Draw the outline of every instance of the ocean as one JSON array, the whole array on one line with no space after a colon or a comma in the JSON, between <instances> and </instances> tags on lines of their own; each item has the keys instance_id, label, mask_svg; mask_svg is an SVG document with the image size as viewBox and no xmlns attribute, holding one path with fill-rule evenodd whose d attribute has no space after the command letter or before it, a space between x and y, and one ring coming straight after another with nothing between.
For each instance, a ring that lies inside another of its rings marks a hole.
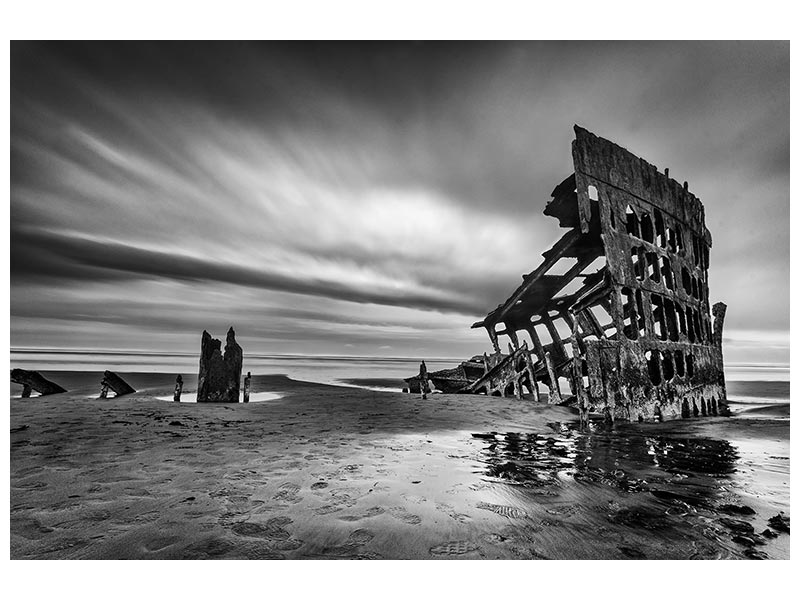
<instances>
[{"instance_id":1,"label":"ocean","mask_svg":"<svg viewBox=\"0 0 800 600\"><path fill-rule=\"evenodd\" d=\"M403 379L418 374L420 359L408 357L312 356L289 355L245 355L242 370L257 375L282 374L296 380L329 384L353 386L385 391L401 391L404 384ZM159 352L11 349L11 367L50 372L100 372L106 369L122 373L149 373L182 374L188 386L196 379L199 358L196 354ZM725 366L729 400L735 403L758 404L789 403L789 365L746 364ZM437 357L425 360L429 371L455 367L462 359ZM18 396L22 386L11 384L11 396Z\"/></svg>"}]
</instances>

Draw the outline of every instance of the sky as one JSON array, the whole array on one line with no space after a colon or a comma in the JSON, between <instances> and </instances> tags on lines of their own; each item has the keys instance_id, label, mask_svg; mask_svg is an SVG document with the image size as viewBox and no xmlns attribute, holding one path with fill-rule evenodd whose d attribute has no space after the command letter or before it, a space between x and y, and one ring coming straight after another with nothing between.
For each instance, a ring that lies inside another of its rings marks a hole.
<instances>
[{"instance_id":1,"label":"sky","mask_svg":"<svg viewBox=\"0 0 800 600\"><path fill-rule=\"evenodd\" d=\"M710 300L728 303L723 352L733 363L789 363L789 44L772 42L268 43L11 43L10 327L12 347L197 352L203 328L220 338L232 324L245 353L463 358L492 349L484 332L469 327L508 297L565 230L542 212L553 188L572 172L571 144L575 122L669 171L703 201L713 241L709 274Z\"/></svg>"}]
</instances>

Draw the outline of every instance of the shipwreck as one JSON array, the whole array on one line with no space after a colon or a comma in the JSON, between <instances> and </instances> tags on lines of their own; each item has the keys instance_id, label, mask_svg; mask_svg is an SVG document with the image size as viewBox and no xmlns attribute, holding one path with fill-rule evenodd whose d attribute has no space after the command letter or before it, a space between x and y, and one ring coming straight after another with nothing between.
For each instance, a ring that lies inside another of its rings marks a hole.
<instances>
[{"instance_id":1,"label":"shipwreck","mask_svg":"<svg viewBox=\"0 0 800 600\"><path fill-rule=\"evenodd\" d=\"M41 396L63 393L68 391L59 385L46 379L38 371L31 371L18 368L11 370L11 382L22 385L23 389L21 397L26 398L31 397L32 392L35 391Z\"/></svg>"},{"instance_id":2,"label":"shipwreck","mask_svg":"<svg viewBox=\"0 0 800 600\"><path fill-rule=\"evenodd\" d=\"M201 340L201 349L199 365L197 403L238 403L239 399L243 354L241 346L236 342L234 328L230 327L227 333L224 354L221 349L221 341L213 338L204 329ZM175 396L179 401L179 392Z\"/></svg>"},{"instance_id":3,"label":"shipwreck","mask_svg":"<svg viewBox=\"0 0 800 600\"><path fill-rule=\"evenodd\" d=\"M728 414L722 354L722 331L726 308L722 302L709 306L708 273L712 237L706 226L703 204L688 188L629 151L576 125L572 151L574 172L554 188L543 214L556 218L566 232L506 300L471 327L486 329L494 351L465 361L456 368L427 373L427 381L439 391L522 397L526 391L540 401L577 406L584 421L591 412L602 413L607 420L655 420ZM419 376L406 379L412 392L420 390ZM501 335L508 339L508 352L501 352Z\"/></svg>"}]
</instances>

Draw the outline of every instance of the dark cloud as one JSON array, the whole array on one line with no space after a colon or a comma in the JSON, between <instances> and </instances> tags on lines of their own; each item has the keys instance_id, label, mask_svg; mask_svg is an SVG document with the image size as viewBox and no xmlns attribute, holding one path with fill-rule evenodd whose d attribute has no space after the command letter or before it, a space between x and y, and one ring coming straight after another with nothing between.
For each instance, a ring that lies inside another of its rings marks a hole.
<instances>
[{"instance_id":1,"label":"dark cloud","mask_svg":"<svg viewBox=\"0 0 800 600\"><path fill-rule=\"evenodd\" d=\"M122 280L136 276L146 278L156 277L175 280L231 284L355 302L470 314L480 314L482 305L455 296L439 298L434 295L421 295L356 288L329 281L319 281L300 276L296 277L145 249L117 243L99 242L43 232L17 232L12 235L11 269L12 285L30 279L53 278L73 281L88 280Z\"/></svg>"}]
</instances>

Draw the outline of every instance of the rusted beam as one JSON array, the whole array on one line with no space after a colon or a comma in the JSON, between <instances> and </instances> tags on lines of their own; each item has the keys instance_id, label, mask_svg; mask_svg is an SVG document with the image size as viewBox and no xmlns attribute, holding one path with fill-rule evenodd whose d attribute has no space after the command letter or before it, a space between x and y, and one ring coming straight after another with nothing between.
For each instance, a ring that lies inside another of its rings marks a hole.
<instances>
[{"instance_id":1,"label":"rusted beam","mask_svg":"<svg viewBox=\"0 0 800 600\"><path fill-rule=\"evenodd\" d=\"M117 397L128 394L135 393L136 390L133 388L118 375L116 373L106 370L103 378L101 382L101 398L107 397L107 392L110 390L114 392Z\"/></svg>"},{"instance_id":2,"label":"rusted beam","mask_svg":"<svg viewBox=\"0 0 800 600\"><path fill-rule=\"evenodd\" d=\"M514 350L519 349L520 346L518 337L516 332L510 325L506 324L506 334L510 339Z\"/></svg>"},{"instance_id":3,"label":"rusted beam","mask_svg":"<svg viewBox=\"0 0 800 600\"><path fill-rule=\"evenodd\" d=\"M579 229L572 229L564 234L556 243L552 248L542 254L544 260L535 270L528 274L523 276L523 283L512 295L506 302L493 311L482 321L473 324L473 328L494 324L502 319L506 311L512 306L533 286L538 282L539 278L547 272L559 259L563 257L566 250L568 248L581 238L582 234Z\"/></svg>"},{"instance_id":4,"label":"rusted beam","mask_svg":"<svg viewBox=\"0 0 800 600\"><path fill-rule=\"evenodd\" d=\"M561 361L567 358L565 347L558 331L557 330L553 321L548 315L541 315L542 320L551 336L553 341L552 346L557 352L557 358Z\"/></svg>"},{"instance_id":5,"label":"rusted beam","mask_svg":"<svg viewBox=\"0 0 800 600\"><path fill-rule=\"evenodd\" d=\"M531 393L535 394L537 402L540 401L539 389L536 381L535 372L531 356L531 352L527 345L527 341L523 341L522 349L523 351L525 362L525 367L529 380Z\"/></svg>"},{"instance_id":6,"label":"rusted beam","mask_svg":"<svg viewBox=\"0 0 800 600\"><path fill-rule=\"evenodd\" d=\"M581 426L585 426L588 422L589 408L587 393L583 385L583 368L584 354L578 349L583 346L578 326L577 321L573 320L572 327L571 343L572 349L572 359L574 387L579 411Z\"/></svg>"},{"instance_id":7,"label":"rusted beam","mask_svg":"<svg viewBox=\"0 0 800 600\"><path fill-rule=\"evenodd\" d=\"M598 339L601 339L605 336L603 330L596 318L589 310L582 310L581 312L577 313L576 318L587 330L592 332Z\"/></svg>"},{"instance_id":8,"label":"rusted beam","mask_svg":"<svg viewBox=\"0 0 800 600\"><path fill-rule=\"evenodd\" d=\"M65 392L68 391L59 385L44 378L39 372L26 370L17 368L11 370L10 377L12 382L23 385L23 397L30 397L31 391L36 391L42 396Z\"/></svg>"},{"instance_id":9,"label":"rusted beam","mask_svg":"<svg viewBox=\"0 0 800 600\"><path fill-rule=\"evenodd\" d=\"M497 333L496 333L494 329L494 325L488 326L486 328L490 338L494 351L499 353L500 351Z\"/></svg>"},{"instance_id":10,"label":"rusted beam","mask_svg":"<svg viewBox=\"0 0 800 600\"><path fill-rule=\"evenodd\" d=\"M561 404L561 396L558 382L558 378L553 367L553 363L549 351L545 355L545 361L550 382L549 391L549 403L554 404Z\"/></svg>"}]
</instances>

